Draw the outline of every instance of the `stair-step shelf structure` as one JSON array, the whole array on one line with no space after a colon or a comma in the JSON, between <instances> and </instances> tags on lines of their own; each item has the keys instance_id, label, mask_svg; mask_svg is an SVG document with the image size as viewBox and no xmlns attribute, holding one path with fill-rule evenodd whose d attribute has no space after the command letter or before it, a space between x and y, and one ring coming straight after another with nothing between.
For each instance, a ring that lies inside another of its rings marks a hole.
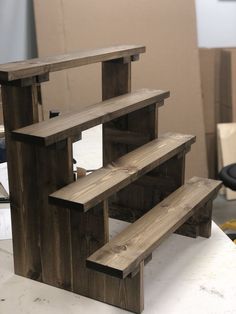
<instances>
[{"instance_id":1,"label":"stair-step shelf structure","mask_svg":"<svg viewBox=\"0 0 236 314\"><path fill-rule=\"evenodd\" d=\"M167 236L175 231L190 217L194 215L198 216L201 227L201 236L206 237L210 237L211 223L211 212L206 212L205 208L215 195L218 190L219 183L212 180L194 177L164 200L149 211L143 216L124 230L91 256L87 260L87 266L92 269L123 279L134 272L139 266Z\"/></svg>"},{"instance_id":2,"label":"stair-step shelf structure","mask_svg":"<svg viewBox=\"0 0 236 314\"><path fill-rule=\"evenodd\" d=\"M147 89L131 92L131 63L138 60L141 53L145 52L145 46L118 46L58 56L0 65L0 82L2 86L2 95L7 151L11 208L15 273L20 275L83 295L136 313L141 313L144 307L143 274L144 264L151 260L152 251L172 232L192 237L210 237L211 221L212 202L220 187L221 182L195 177L184 184L185 170L185 156L195 141L195 136L172 133L168 133L158 136L158 110L169 96L169 92ZM47 121L40 121L39 116L41 84L48 81L50 72L86 65L100 61L102 65L102 102L90 106L84 109L62 115ZM103 167L74 182L72 163L72 143L84 130L99 124L103 124ZM109 241L108 226L110 217L133 223L121 233Z\"/></svg>"}]
</instances>

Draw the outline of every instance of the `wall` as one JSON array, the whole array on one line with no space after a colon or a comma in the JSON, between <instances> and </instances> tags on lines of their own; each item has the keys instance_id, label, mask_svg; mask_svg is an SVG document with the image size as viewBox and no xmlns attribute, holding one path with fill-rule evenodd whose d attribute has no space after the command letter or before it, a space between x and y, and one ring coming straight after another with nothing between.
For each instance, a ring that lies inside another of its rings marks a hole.
<instances>
[{"instance_id":1,"label":"wall","mask_svg":"<svg viewBox=\"0 0 236 314\"><path fill-rule=\"evenodd\" d=\"M34 22L33 15L32 0L0 0L0 30L1 28L0 37L0 63L4 63L6 62L29 58L36 55Z\"/></svg>"},{"instance_id":2,"label":"wall","mask_svg":"<svg viewBox=\"0 0 236 314\"><path fill-rule=\"evenodd\" d=\"M0 29L5 31L0 31L0 63L33 57L36 55L36 50L33 13L32 4L33 0L0 0ZM198 45L201 47L223 47L236 46L236 1L231 0L195 0L196 2L198 29Z\"/></svg>"},{"instance_id":3,"label":"wall","mask_svg":"<svg viewBox=\"0 0 236 314\"><path fill-rule=\"evenodd\" d=\"M198 45L201 47L231 47L236 46L236 1L232 0L194 0L196 1L198 32Z\"/></svg>"}]
</instances>

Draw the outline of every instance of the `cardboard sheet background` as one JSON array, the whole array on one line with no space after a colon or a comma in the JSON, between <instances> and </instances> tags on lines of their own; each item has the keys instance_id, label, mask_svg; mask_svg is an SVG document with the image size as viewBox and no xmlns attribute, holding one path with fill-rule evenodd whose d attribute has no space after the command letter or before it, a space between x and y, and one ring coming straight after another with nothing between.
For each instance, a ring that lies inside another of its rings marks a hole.
<instances>
[{"instance_id":1,"label":"cardboard sheet background","mask_svg":"<svg viewBox=\"0 0 236 314\"><path fill-rule=\"evenodd\" d=\"M84 1L78 0L34 0L38 52L38 56L43 56L71 52L81 49L104 47L119 44L143 44L147 46L147 53L141 56L140 61L133 63L132 89L146 87L171 90L171 97L160 111L159 119L160 123L160 131L178 131L197 135L197 141L187 159L187 178L194 175L207 176L207 171L202 102L201 96L199 62L197 44L196 26L194 0L155 0L145 1L123 0L119 1L107 0L96 1L88 0ZM65 111L88 105L101 99L101 77L100 64L52 74L49 83L44 84L42 92L45 108L58 108Z\"/></svg>"}]
</instances>

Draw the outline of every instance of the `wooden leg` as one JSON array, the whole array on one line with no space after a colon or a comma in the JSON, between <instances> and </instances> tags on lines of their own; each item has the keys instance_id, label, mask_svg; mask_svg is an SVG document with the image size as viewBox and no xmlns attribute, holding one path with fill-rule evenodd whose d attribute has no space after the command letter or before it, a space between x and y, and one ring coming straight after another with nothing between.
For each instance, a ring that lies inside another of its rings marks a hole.
<instances>
[{"instance_id":1,"label":"wooden leg","mask_svg":"<svg viewBox=\"0 0 236 314\"><path fill-rule=\"evenodd\" d=\"M190 237L195 238L199 236L203 237L208 238L211 236L212 214L212 200L206 204L184 223L176 232L178 234Z\"/></svg>"},{"instance_id":2,"label":"wooden leg","mask_svg":"<svg viewBox=\"0 0 236 314\"><path fill-rule=\"evenodd\" d=\"M71 232L72 254L72 262L73 284L72 291L79 294L128 310L139 313L143 310L143 265L140 266L140 270L134 278L127 278L123 280L106 275L86 268L86 258L93 253L108 241L108 209L107 202L105 202L85 213L80 213L74 210L71 210Z\"/></svg>"},{"instance_id":3,"label":"wooden leg","mask_svg":"<svg viewBox=\"0 0 236 314\"><path fill-rule=\"evenodd\" d=\"M143 261L140 265L139 270L132 278L128 277L123 280L109 276L106 276L105 302L107 303L135 313L141 313L144 308L144 301L143 278L144 265Z\"/></svg>"},{"instance_id":4,"label":"wooden leg","mask_svg":"<svg viewBox=\"0 0 236 314\"><path fill-rule=\"evenodd\" d=\"M69 139L48 147L37 148L37 181L38 185L37 192L37 202L40 225L40 235L39 239L40 243L40 249L42 268L42 281L53 286L69 290L71 290L71 255L70 232L70 213L68 209L59 208L48 203L48 195L73 181L72 156L72 144L70 139Z\"/></svg>"},{"instance_id":5,"label":"wooden leg","mask_svg":"<svg viewBox=\"0 0 236 314\"><path fill-rule=\"evenodd\" d=\"M131 91L131 62L127 63L120 62L114 61L107 61L102 63L102 99L104 100L121 95L127 93ZM123 155L127 152L127 148L123 145L117 144L115 148L113 146L115 145L106 137L110 137L107 133L107 129L116 128L114 129L127 130L127 116L113 120L112 122L106 123L103 126L103 164L105 165Z\"/></svg>"},{"instance_id":6,"label":"wooden leg","mask_svg":"<svg viewBox=\"0 0 236 314\"><path fill-rule=\"evenodd\" d=\"M6 143L8 167L12 225L13 240L14 262L15 273L29 278L41 280L41 268L40 251L38 233L39 227L38 214L36 206L37 192L36 183L37 185L35 164L36 158L36 151L28 145L19 143L13 140L11 136L11 131L34 123L38 122L38 111L37 86L32 86L26 87L6 86L2 85L2 95L4 119Z\"/></svg>"}]
</instances>

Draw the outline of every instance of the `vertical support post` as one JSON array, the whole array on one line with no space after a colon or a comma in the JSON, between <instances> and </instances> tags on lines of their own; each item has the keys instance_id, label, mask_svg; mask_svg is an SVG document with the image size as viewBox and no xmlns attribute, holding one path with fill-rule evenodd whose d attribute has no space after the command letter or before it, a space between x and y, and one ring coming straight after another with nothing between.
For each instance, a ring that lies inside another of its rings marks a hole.
<instances>
[{"instance_id":1,"label":"vertical support post","mask_svg":"<svg viewBox=\"0 0 236 314\"><path fill-rule=\"evenodd\" d=\"M65 289L71 291L72 287L71 262L71 250L70 227L70 213L69 209L62 209L48 203L48 196L57 190L73 181L72 143L71 138L57 143L48 147L36 147L37 155L36 159L37 177L37 196L38 218L40 222L40 226L39 230L40 234L40 252L42 268L42 281L53 286Z\"/></svg>"},{"instance_id":2,"label":"vertical support post","mask_svg":"<svg viewBox=\"0 0 236 314\"><path fill-rule=\"evenodd\" d=\"M210 200L200 209L182 225L176 232L178 234L193 238L200 236L205 238L209 238L211 235L212 215L212 200Z\"/></svg>"},{"instance_id":3,"label":"vertical support post","mask_svg":"<svg viewBox=\"0 0 236 314\"><path fill-rule=\"evenodd\" d=\"M102 63L102 99L104 100L121 95L127 93L131 92L131 62L124 63L122 58L122 60L115 60L107 61ZM127 153L127 146L119 144L115 145L107 139L107 129L112 128L124 130L127 130L127 126L128 122L127 120L127 116L125 116L104 124L103 125L103 164L105 165L123 155Z\"/></svg>"},{"instance_id":4,"label":"vertical support post","mask_svg":"<svg viewBox=\"0 0 236 314\"><path fill-rule=\"evenodd\" d=\"M7 155L9 183L11 206L11 214L13 239L14 261L15 273L26 277L41 280L41 267L39 241L38 235L39 225L35 203L37 195L36 184L36 172L35 167L36 155L34 149L30 149L28 145L19 143L15 141L11 138L11 131L15 129L20 128L38 122L38 108L37 89L36 85L22 87L2 85L2 98L4 119Z\"/></svg>"},{"instance_id":5,"label":"vertical support post","mask_svg":"<svg viewBox=\"0 0 236 314\"><path fill-rule=\"evenodd\" d=\"M19 275L43 282L66 289L71 289L71 258L69 224L69 212L60 210L55 207L48 204L48 195L63 186L73 181L72 156L72 145L70 140L45 148L40 148L30 144L16 142L11 135L11 131L34 123L38 122L39 118L38 109L38 100L37 83L26 87L13 85L11 86L2 85L2 93L7 155L11 208L15 274Z\"/></svg>"},{"instance_id":6,"label":"vertical support post","mask_svg":"<svg viewBox=\"0 0 236 314\"><path fill-rule=\"evenodd\" d=\"M109 276L86 268L86 259L109 240L108 223L108 203L105 201L92 209L85 213L81 213L75 210L71 210L71 232L72 254L72 264L73 284L72 291L81 295L131 311L139 313L143 310L143 266L141 263L139 272L132 278L120 279Z\"/></svg>"},{"instance_id":7,"label":"vertical support post","mask_svg":"<svg viewBox=\"0 0 236 314\"><path fill-rule=\"evenodd\" d=\"M158 137L158 106L155 104L124 116L103 125L103 164L105 165L140 146ZM130 92L131 86L131 61L127 62L127 63L121 60L103 62L102 69L102 80L103 100ZM143 206L141 205L145 202L144 198L149 192L145 186L139 186L139 196L143 195L141 202L137 208L136 196L134 197L134 191L137 191L137 184L131 184L120 192L110 199L110 205L109 216L118 219L133 222L143 214ZM134 137L134 144L121 143L116 141L116 132L114 132L113 140L112 138L110 130L116 130L120 132L131 132L131 134L140 134L143 140L138 144Z\"/></svg>"},{"instance_id":8,"label":"vertical support post","mask_svg":"<svg viewBox=\"0 0 236 314\"><path fill-rule=\"evenodd\" d=\"M159 181L160 201L161 201L168 196L173 192L184 184L185 178L185 161L186 151L183 151L183 152L173 157L167 161L157 169L157 180ZM155 174L155 169L154 172Z\"/></svg>"},{"instance_id":9,"label":"vertical support post","mask_svg":"<svg viewBox=\"0 0 236 314\"><path fill-rule=\"evenodd\" d=\"M104 202L84 213L79 212L75 210L71 210L71 232L72 254L72 262L73 284L72 291L79 294L97 299L104 296L104 279L102 274L90 270L86 268L86 258L89 256L105 244L109 240L108 221L108 210L107 203Z\"/></svg>"}]
</instances>

